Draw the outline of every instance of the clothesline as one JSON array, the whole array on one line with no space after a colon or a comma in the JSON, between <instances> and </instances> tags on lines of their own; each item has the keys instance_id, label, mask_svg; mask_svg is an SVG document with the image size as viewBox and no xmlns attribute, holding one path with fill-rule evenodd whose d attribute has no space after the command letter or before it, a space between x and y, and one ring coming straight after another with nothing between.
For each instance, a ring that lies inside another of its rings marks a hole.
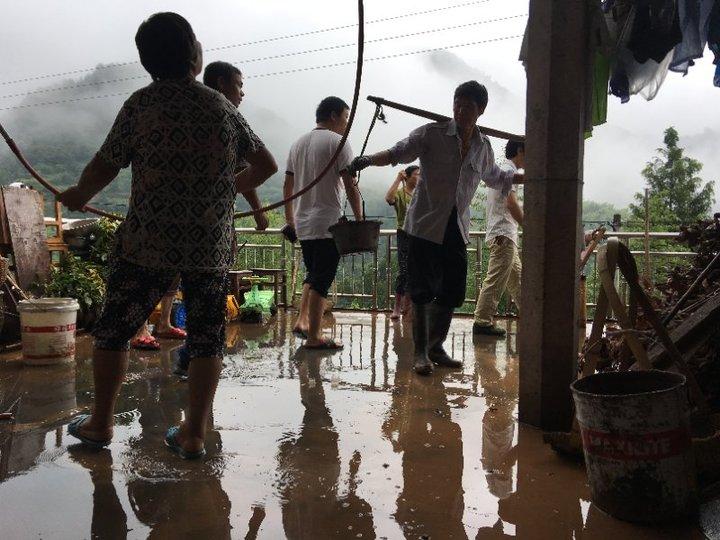
<instances>
[{"instance_id":1,"label":"clothesline","mask_svg":"<svg viewBox=\"0 0 720 540\"><path fill-rule=\"evenodd\" d=\"M713 53L716 67L712 83L720 88L720 0L587 0L590 4L589 54L592 61L586 81L588 95L585 127L586 135L590 137L593 127L606 123L608 95L614 95L626 104L633 95L639 94L649 101L655 98L669 71L686 74L697 59L702 58L706 47ZM528 44L527 29L520 54L520 61L526 61Z\"/></svg>"}]
</instances>

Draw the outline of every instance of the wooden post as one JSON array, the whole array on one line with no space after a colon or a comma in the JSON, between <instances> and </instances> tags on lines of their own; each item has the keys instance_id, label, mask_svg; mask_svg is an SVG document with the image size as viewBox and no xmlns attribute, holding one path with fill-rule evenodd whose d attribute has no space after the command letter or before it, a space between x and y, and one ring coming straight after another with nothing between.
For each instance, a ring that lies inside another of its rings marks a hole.
<instances>
[{"instance_id":1,"label":"wooden post","mask_svg":"<svg viewBox=\"0 0 720 540\"><path fill-rule=\"evenodd\" d=\"M581 229L582 178L584 145L585 90L589 56L587 49L587 3L579 0L530 0L527 70L526 159L525 213L522 258L523 266L522 311L519 330L520 374L519 421L549 430L569 429L572 419L572 404L569 386L575 376L578 348L578 270Z\"/></svg>"}]
</instances>

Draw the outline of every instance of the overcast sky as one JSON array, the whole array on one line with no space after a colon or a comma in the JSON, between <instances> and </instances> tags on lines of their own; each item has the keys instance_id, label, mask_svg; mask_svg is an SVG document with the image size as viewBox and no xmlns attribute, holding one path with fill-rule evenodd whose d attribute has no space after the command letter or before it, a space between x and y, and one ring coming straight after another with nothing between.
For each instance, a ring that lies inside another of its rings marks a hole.
<instances>
[{"instance_id":1,"label":"overcast sky","mask_svg":"<svg viewBox=\"0 0 720 540\"><path fill-rule=\"evenodd\" d=\"M19 79L138 59L133 39L139 22L155 11L173 10L188 18L206 51L205 62L221 59L239 64L246 77L246 99L241 109L255 130L264 138L280 163L284 163L290 142L314 126L314 106L325 95L338 95L350 101L353 85L354 65L259 77L279 71L353 61L355 54L354 46L278 59L250 60L335 45L355 45L355 27L259 44L213 49L252 41L355 23L356 3L352 0L173 1L67 0L28 0L3 3L0 31L1 70L0 96L71 84L70 76L43 79L17 84L1 84ZM449 115L453 89L458 83L475 77L489 86L490 104L480 123L509 131L524 132L525 73L517 58L521 39L512 39L376 61L370 59L394 54L522 35L527 18L495 19L527 14L527 0L489 0L458 8L366 25L366 40L400 36L406 37L367 44L362 96L373 94ZM585 198L625 206L643 185L640 171L662 141L662 130L674 124L689 155L703 161L705 180L720 179L720 157L718 131L720 88L713 87L712 54L706 51L706 56L686 76L670 73L657 98L649 103L637 95L625 106L610 96L609 123L596 129L586 148ZM366 21L468 2L457 0L442 4L432 0L366 0ZM387 110L388 125L378 125L367 150L376 151L389 146L423 121L402 112ZM65 109L82 114L114 114L124 98L116 97L61 105ZM83 89L84 96L126 92L147 83L145 78ZM374 106L363 101L351 140L354 151L359 151ZM0 112L10 131L20 129L25 113L21 110ZM77 89L33 95L34 103L72 98ZM368 182L390 182L394 174L376 169L362 178ZM143 76L141 66L134 64L122 68L123 77ZM60 106L51 105L32 109L50 119ZM22 97L2 98L0 108L26 103ZM415 36L409 34L462 24L470 26ZM492 141L498 153L502 142ZM77 80L87 73L72 74Z\"/></svg>"}]
</instances>

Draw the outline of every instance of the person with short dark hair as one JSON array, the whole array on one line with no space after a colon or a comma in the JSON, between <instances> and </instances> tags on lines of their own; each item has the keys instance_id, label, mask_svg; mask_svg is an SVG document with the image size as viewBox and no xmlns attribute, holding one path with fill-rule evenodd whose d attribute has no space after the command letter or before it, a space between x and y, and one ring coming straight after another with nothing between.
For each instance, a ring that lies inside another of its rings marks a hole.
<instances>
[{"instance_id":1,"label":"person with short dark hair","mask_svg":"<svg viewBox=\"0 0 720 540\"><path fill-rule=\"evenodd\" d=\"M453 98L453 118L448 121L430 123L416 129L392 148L376 154L354 158L349 170L354 173L369 166L382 166L413 162L419 158L422 176L408 210L404 225L409 237L409 288L413 303L414 369L419 375L431 375L434 365L453 368L461 368L463 363L450 357L442 346L448 334L454 309L464 304L467 278L467 245L469 241L470 203L482 179L489 186L509 192L513 183L522 183L523 175L501 170L496 164L489 141L476 125L479 116L483 114L488 102L487 89L476 81L469 81L457 86Z\"/></svg>"},{"instance_id":2,"label":"person with short dark hair","mask_svg":"<svg viewBox=\"0 0 720 540\"><path fill-rule=\"evenodd\" d=\"M306 339L305 348L333 350L341 348L343 344L322 336L321 323L325 301L330 287L335 278L340 256L328 227L337 223L341 215L341 188L344 184L346 195L356 219L363 219L360 193L356 185L355 176L346 171L352 160L352 149L346 143L334 165L316 186L293 201L285 203L285 216L288 226L294 229L301 246L306 272L298 317L293 330L296 335ZM328 164L335 153L348 124L349 108L345 100L332 96L322 100L316 109L316 128L298 139L292 146L288 156L283 196L287 199L314 181Z\"/></svg>"},{"instance_id":3,"label":"person with short dark hair","mask_svg":"<svg viewBox=\"0 0 720 540\"><path fill-rule=\"evenodd\" d=\"M521 262L518 250L518 227L523 221L523 212L516 195L515 189L511 189L509 193L503 193L500 189L488 189L486 201L486 243L489 247L490 253L487 272L476 305L473 328L473 333L501 337L505 336L506 331L494 324L494 318L500 298L506 290L520 309ZM517 141L508 141L505 150L506 161L501 167L507 171L516 172L524 167L525 160L524 143Z\"/></svg>"},{"instance_id":4,"label":"person with short dark hair","mask_svg":"<svg viewBox=\"0 0 720 540\"><path fill-rule=\"evenodd\" d=\"M395 208L397 224L396 231L398 270L395 292L395 299L393 311L390 316L391 319L397 319L402 315L408 315L411 302L407 293L408 257L408 238L404 228L404 224L408 206L411 200L420 177L420 167L416 165L411 165L400 171L384 198L388 204Z\"/></svg>"},{"instance_id":5,"label":"person with short dark hair","mask_svg":"<svg viewBox=\"0 0 720 540\"><path fill-rule=\"evenodd\" d=\"M207 86L223 94L235 107L239 107L245 95L243 88L244 85L242 73L236 66L227 62L217 61L209 64L205 67L203 78L203 83ZM256 223L256 230L261 231L267 229L269 222L265 213L259 211L262 207L257 191L254 189L243 193L242 194L254 212L253 216ZM247 166L246 162L242 161L238 168L238 173Z\"/></svg>"},{"instance_id":6,"label":"person with short dark hair","mask_svg":"<svg viewBox=\"0 0 720 540\"><path fill-rule=\"evenodd\" d=\"M202 50L188 21L175 13L157 13L141 24L136 37L141 62L154 81L131 95L123 105L103 145L83 171L77 184L58 195L57 200L73 211L80 210L118 175L120 169L132 166L131 194L127 216L116 233L116 246L107 282L107 294L101 315L94 329L93 369L95 393L92 415L79 415L68 425L68 432L87 445L97 448L108 446L113 436L114 410L128 362L129 340L143 323L179 273L182 279L187 316L187 352L192 359L189 372L189 404L184 422L167 430L165 444L186 460L203 457L206 430L221 369L224 344L228 269L232 261L233 217L236 194L258 187L278 169L272 156L233 105L217 93L194 79L202 71ZM242 158L251 165L235 176L235 167Z\"/></svg>"}]
</instances>

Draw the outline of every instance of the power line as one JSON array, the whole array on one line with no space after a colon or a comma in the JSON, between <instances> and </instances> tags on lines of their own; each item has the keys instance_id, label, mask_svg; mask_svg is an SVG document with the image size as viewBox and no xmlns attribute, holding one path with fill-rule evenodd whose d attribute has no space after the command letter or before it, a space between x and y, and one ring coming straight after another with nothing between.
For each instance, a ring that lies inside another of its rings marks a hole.
<instances>
[{"instance_id":1,"label":"power line","mask_svg":"<svg viewBox=\"0 0 720 540\"><path fill-rule=\"evenodd\" d=\"M437 28L399 35L388 36L371 40L366 40L366 44L383 42L452 30L511 20L527 16L527 13L509 16ZM46 93L57 92L79 88L99 86L149 78L147 74L118 78L110 80L84 83L78 83L61 87L49 88L13 94L0 95L0 99L6 99ZM354 47L356 43L344 43L318 48L242 60L232 63L239 65L290 57L345 48Z\"/></svg>"},{"instance_id":2,"label":"power line","mask_svg":"<svg viewBox=\"0 0 720 540\"><path fill-rule=\"evenodd\" d=\"M356 23L291 34L276 36L253 41L224 45L206 49L203 51L208 52L253 45L318 34L355 27ZM139 64L139 60L133 60L92 67L35 76L7 81L0 82L0 86L16 84L50 78L80 74L100 70ZM384 22L456 9L489 2L490 0L476 0L458 4L408 13L366 21L365 25Z\"/></svg>"},{"instance_id":3,"label":"power line","mask_svg":"<svg viewBox=\"0 0 720 540\"><path fill-rule=\"evenodd\" d=\"M523 34L519 35L506 36L490 39L419 50L368 58L363 61L367 62L385 60L458 48L522 38ZM105 98L128 95L132 92L130 91L93 96L88 96L77 98L73 98L48 102L43 102L0 108L0 111L5 111L61 104L89 100L103 99ZM301 72L345 66L355 64L355 60L339 62L321 65L290 69L244 77L247 79L264 78Z\"/></svg>"},{"instance_id":4,"label":"power line","mask_svg":"<svg viewBox=\"0 0 720 540\"><path fill-rule=\"evenodd\" d=\"M508 36L458 44L441 47L418 50L370 58L366 58L365 62L384 60L414 55L434 52L470 46L521 38L524 35L516 35L512 36ZM336 63L285 70L250 76L247 79L268 77L294 73L343 66L353 64L355 61L345 61Z\"/></svg>"}]
</instances>

